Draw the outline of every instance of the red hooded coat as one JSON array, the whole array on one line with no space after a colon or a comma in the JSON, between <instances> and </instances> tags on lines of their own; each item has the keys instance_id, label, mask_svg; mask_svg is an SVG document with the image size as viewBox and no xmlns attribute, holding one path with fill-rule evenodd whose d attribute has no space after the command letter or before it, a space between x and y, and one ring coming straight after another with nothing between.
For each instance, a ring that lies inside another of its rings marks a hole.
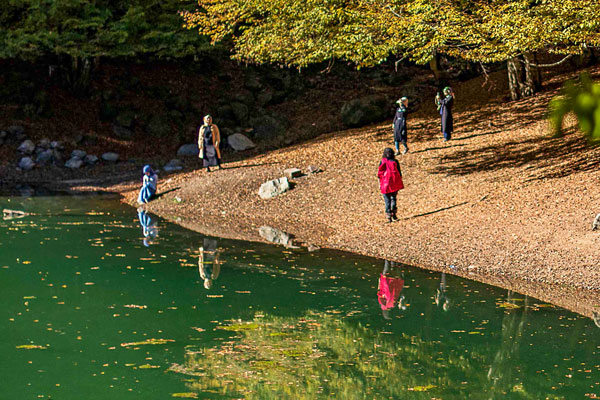
<instances>
[{"instance_id":1,"label":"red hooded coat","mask_svg":"<svg viewBox=\"0 0 600 400\"><path fill-rule=\"evenodd\" d=\"M400 169L396 160L390 160L384 157L381 161L378 171L378 177L380 181L380 185L381 193L384 194L396 192L404 188Z\"/></svg>"}]
</instances>

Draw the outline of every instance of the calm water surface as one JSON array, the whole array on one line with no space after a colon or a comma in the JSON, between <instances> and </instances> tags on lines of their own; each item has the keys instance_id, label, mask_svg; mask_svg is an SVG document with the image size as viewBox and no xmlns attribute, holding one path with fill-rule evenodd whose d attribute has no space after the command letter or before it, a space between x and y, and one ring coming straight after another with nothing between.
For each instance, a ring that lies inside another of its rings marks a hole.
<instances>
[{"instance_id":1,"label":"calm water surface","mask_svg":"<svg viewBox=\"0 0 600 400\"><path fill-rule=\"evenodd\" d=\"M335 251L295 249L205 237L124 206L115 199L103 197L0 197L0 208L22 209L36 215L0 222L0 399L167 399L171 398L328 399L567 399L600 397L600 330L588 319L528 297L476 282ZM379 282L389 287L389 301L378 297Z\"/></svg>"}]
</instances>

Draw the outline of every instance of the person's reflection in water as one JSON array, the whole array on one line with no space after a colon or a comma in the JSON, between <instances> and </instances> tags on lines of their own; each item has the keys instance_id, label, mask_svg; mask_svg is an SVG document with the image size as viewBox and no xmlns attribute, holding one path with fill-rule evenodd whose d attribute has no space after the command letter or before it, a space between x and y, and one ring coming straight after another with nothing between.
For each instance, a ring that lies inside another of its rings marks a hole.
<instances>
[{"instance_id":1,"label":"person's reflection in water","mask_svg":"<svg viewBox=\"0 0 600 400\"><path fill-rule=\"evenodd\" d=\"M220 265L221 263L219 259L221 250L217 248L217 242L215 239L205 238L203 240L203 245L199 249L199 259L198 264L200 277L204 282L204 287L208 290L212 288L213 281L217 279L220 273Z\"/></svg>"},{"instance_id":2,"label":"person's reflection in water","mask_svg":"<svg viewBox=\"0 0 600 400\"><path fill-rule=\"evenodd\" d=\"M155 222L153 222L150 216L141 206L138 210L138 216L144 237L143 242L144 246L149 247L153 240L157 237L158 233L158 229Z\"/></svg>"},{"instance_id":3,"label":"person's reflection in water","mask_svg":"<svg viewBox=\"0 0 600 400\"><path fill-rule=\"evenodd\" d=\"M381 307L383 316L386 319L391 319L390 310L397 306L400 310L404 310L407 308L404 304L404 296L400 296L404 286L404 280L401 271L398 271L397 265L394 261L384 260L384 268L379 279L378 290L377 294L379 303ZM391 275L397 275L395 277Z\"/></svg>"},{"instance_id":4,"label":"person's reflection in water","mask_svg":"<svg viewBox=\"0 0 600 400\"><path fill-rule=\"evenodd\" d=\"M437 306L442 308L444 311L448 311L450 307L450 300L447 296L446 291L446 274L442 272L441 275L439 288L437 290L435 297L435 302Z\"/></svg>"}]
</instances>

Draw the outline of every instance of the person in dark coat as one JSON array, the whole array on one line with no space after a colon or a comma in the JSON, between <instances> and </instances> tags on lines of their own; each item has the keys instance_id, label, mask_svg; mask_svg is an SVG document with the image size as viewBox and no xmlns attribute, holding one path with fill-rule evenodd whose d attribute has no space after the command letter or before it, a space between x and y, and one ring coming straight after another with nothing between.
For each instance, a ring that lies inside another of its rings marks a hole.
<instances>
[{"instance_id":1,"label":"person in dark coat","mask_svg":"<svg viewBox=\"0 0 600 400\"><path fill-rule=\"evenodd\" d=\"M453 132L453 122L452 109L454 101L454 93L450 87L445 87L443 90L444 97L442 99L438 93L435 100L441 117L441 132L443 133L444 141L450 140Z\"/></svg>"},{"instance_id":2,"label":"person in dark coat","mask_svg":"<svg viewBox=\"0 0 600 400\"><path fill-rule=\"evenodd\" d=\"M408 153L407 138L407 123L408 103L408 99L405 97L401 97L397 102L398 104L392 126L393 126L394 140L395 147L396 151L396 155L400 154L399 145L401 142L404 148L402 154Z\"/></svg>"},{"instance_id":3,"label":"person in dark coat","mask_svg":"<svg viewBox=\"0 0 600 400\"><path fill-rule=\"evenodd\" d=\"M378 169L378 176L380 183L380 189L385 201L385 210L388 222L397 221L397 212L396 199L398 191L404 188L402 178L400 167L398 162L395 158L393 149L389 148L385 148L383 154L383 156Z\"/></svg>"}]
</instances>

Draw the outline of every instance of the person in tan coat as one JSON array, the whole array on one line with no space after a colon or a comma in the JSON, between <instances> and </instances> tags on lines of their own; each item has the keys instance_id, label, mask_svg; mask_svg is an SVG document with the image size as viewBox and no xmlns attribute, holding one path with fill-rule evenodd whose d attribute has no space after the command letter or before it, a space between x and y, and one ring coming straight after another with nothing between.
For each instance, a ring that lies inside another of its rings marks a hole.
<instances>
[{"instance_id":1,"label":"person in tan coat","mask_svg":"<svg viewBox=\"0 0 600 400\"><path fill-rule=\"evenodd\" d=\"M221 157L219 148L220 142L220 133L217 125L212 123L212 118L209 114L204 117L204 124L199 129L198 141L199 153L199 158L203 159L203 165L209 173L211 166L216 166L221 169L220 161Z\"/></svg>"}]
</instances>

